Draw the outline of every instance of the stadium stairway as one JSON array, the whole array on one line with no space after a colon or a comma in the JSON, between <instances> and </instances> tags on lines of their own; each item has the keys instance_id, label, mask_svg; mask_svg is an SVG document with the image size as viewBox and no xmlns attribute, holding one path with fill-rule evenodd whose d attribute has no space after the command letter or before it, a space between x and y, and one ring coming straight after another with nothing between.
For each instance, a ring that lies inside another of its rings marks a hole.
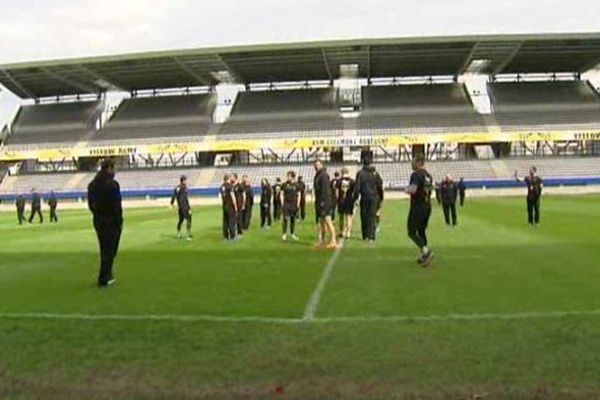
<instances>
[{"instance_id":1,"label":"stadium stairway","mask_svg":"<svg viewBox=\"0 0 600 400\"><path fill-rule=\"evenodd\" d=\"M511 173L508 168L506 164L503 160L492 160L489 162L490 166L494 173L496 178L502 179L511 177Z\"/></svg>"},{"instance_id":2,"label":"stadium stairway","mask_svg":"<svg viewBox=\"0 0 600 400\"><path fill-rule=\"evenodd\" d=\"M199 188L203 188L210 187L210 183L215 179L216 169L217 168L206 168L201 170L196 180L192 186L193 187Z\"/></svg>"},{"instance_id":3,"label":"stadium stairway","mask_svg":"<svg viewBox=\"0 0 600 400\"><path fill-rule=\"evenodd\" d=\"M89 178L86 180L91 180L91 178L92 174L88 173L76 173L67 183L65 187L65 190L70 191L68 190L73 190L82 186L83 181L87 178Z\"/></svg>"}]
</instances>

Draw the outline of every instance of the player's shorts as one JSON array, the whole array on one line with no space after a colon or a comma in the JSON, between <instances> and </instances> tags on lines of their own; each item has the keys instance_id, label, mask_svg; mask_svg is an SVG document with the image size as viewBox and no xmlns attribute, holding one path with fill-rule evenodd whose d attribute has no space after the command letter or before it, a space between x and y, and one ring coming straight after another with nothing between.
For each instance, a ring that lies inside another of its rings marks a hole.
<instances>
[{"instance_id":1,"label":"player's shorts","mask_svg":"<svg viewBox=\"0 0 600 400\"><path fill-rule=\"evenodd\" d=\"M315 203L315 207L317 223L320 219L330 216L331 216L333 209L331 204L327 202L322 202L320 203Z\"/></svg>"},{"instance_id":2,"label":"player's shorts","mask_svg":"<svg viewBox=\"0 0 600 400\"><path fill-rule=\"evenodd\" d=\"M191 215L190 210L186 210L178 209L179 217L182 220L189 220L191 219Z\"/></svg>"},{"instance_id":3,"label":"player's shorts","mask_svg":"<svg viewBox=\"0 0 600 400\"><path fill-rule=\"evenodd\" d=\"M283 213L284 217L287 217L294 218L297 216L298 212L298 207L295 205L284 205L282 211L283 209Z\"/></svg>"},{"instance_id":4,"label":"player's shorts","mask_svg":"<svg viewBox=\"0 0 600 400\"><path fill-rule=\"evenodd\" d=\"M407 223L407 228L409 232L414 232L420 230L426 229L428 225L429 220L431 213L431 206L412 206L409 211Z\"/></svg>"},{"instance_id":5,"label":"player's shorts","mask_svg":"<svg viewBox=\"0 0 600 400\"><path fill-rule=\"evenodd\" d=\"M350 201L344 201L338 203L338 214L343 215L353 215L354 211L354 202Z\"/></svg>"}]
</instances>

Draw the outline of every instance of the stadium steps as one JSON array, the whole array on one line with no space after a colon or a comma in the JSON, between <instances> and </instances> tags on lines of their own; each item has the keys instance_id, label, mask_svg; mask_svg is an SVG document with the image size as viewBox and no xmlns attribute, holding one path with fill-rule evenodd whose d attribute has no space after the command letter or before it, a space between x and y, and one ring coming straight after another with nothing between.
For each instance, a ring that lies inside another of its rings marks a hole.
<instances>
[{"instance_id":1,"label":"stadium steps","mask_svg":"<svg viewBox=\"0 0 600 400\"><path fill-rule=\"evenodd\" d=\"M504 160L492 160L490 161L489 161L491 169L492 169L495 175L495 178L508 178L512 175L508 168Z\"/></svg>"},{"instance_id":2,"label":"stadium steps","mask_svg":"<svg viewBox=\"0 0 600 400\"><path fill-rule=\"evenodd\" d=\"M73 190L77 188L81 187L82 181L90 174L86 173L77 173L68 181L65 187L65 190Z\"/></svg>"},{"instance_id":3,"label":"stadium steps","mask_svg":"<svg viewBox=\"0 0 600 400\"><path fill-rule=\"evenodd\" d=\"M14 185L16 181L17 177L15 176L7 176L0 184L0 193L9 193L13 192Z\"/></svg>"},{"instance_id":4,"label":"stadium steps","mask_svg":"<svg viewBox=\"0 0 600 400\"><path fill-rule=\"evenodd\" d=\"M193 187L210 187L210 183L214 180L217 169L215 168L206 168L201 170L195 182L194 183Z\"/></svg>"}]
</instances>

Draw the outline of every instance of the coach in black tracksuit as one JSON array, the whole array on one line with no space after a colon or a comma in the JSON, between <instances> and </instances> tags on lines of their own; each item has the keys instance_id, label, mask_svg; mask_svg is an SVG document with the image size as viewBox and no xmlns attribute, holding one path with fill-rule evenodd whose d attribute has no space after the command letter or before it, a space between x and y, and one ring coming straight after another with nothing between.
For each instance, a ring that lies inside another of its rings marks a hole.
<instances>
[{"instance_id":1,"label":"coach in black tracksuit","mask_svg":"<svg viewBox=\"0 0 600 400\"><path fill-rule=\"evenodd\" d=\"M376 220L378 209L380 206L380 202L383 198L383 185L382 180L375 168L370 165L370 160L366 157L363 167L358 173L356 177L354 189L354 197L356 201L360 196L360 211L362 236L363 240L374 241L376 236Z\"/></svg>"},{"instance_id":2,"label":"coach in black tracksuit","mask_svg":"<svg viewBox=\"0 0 600 400\"><path fill-rule=\"evenodd\" d=\"M245 207L246 199L245 200L246 194L245 189L242 183L238 178L237 174L233 174L234 183L233 185L233 189L236 201L237 210L236 219L237 235L242 236L243 234L243 223Z\"/></svg>"},{"instance_id":3,"label":"coach in black tracksuit","mask_svg":"<svg viewBox=\"0 0 600 400\"><path fill-rule=\"evenodd\" d=\"M177 202L178 210L177 237L181 239L181 229L184 221L186 222L187 238L189 241L191 238L192 214L189 198L187 183L187 177L184 175L180 177L180 182L174 190L171 200L171 206L173 206L175 202Z\"/></svg>"},{"instance_id":4,"label":"coach in black tracksuit","mask_svg":"<svg viewBox=\"0 0 600 400\"><path fill-rule=\"evenodd\" d=\"M93 215L93 222L100 246L100 271L98 277L98 287L106 287L114 282L113 271L113 263L118 251L123 224L123 216L121 200L121 195L119 183L114 179L115 171L113 161L109 159L104 161L101 166L101 170L88 186L88 206Z\"/></svg>"},{"instance_id":5,"label":"coach in black tracksuit","mask_svg":"<svg viewBox=\"0 0 600 400\"><path fill-rule=\"evenodd\" d=\"M457 222L456 204L458 195L458 189L457 185L450 176L447 176L444 181L441 182L440 189L440 193L443 211L446 225L451 226L456 226Z\"/></svg>"},{"instance_id":6,"label":"coach in black tracksuit","mask_svg":"<svg viewBox=\"0 0 600 400\"><path fill-rule=\"evenodd\" d=\"M33 220L36 214L39 216L39 222L43 224L43 216L41 212L41 197L38 192L34 189L33 188L32 192L31 215L28 221L29 223L33 223Z\"/></svg>"},{"instance_id":7,"label":"coach in black tracksuit","mask_svg":"<svg viewBox=\"0 0 600 400\"><path fill-rule=\"evenodd\" d=\"M233 189L233 179L230 174L226 174L222 185L220 189L220 194L222 203L223 223L223 233L224 239L228 241L236 239L236 221L238 209L237 208L237 203Z\"/></svg>"},{"instance_id":8,"label":"coach in black tracksuit","mask_svg":"<svg viewBox=\"0 0 600 400\"><path fill-rule=\"evenodd\" d=\"M16 200L15 203L19 225L21 225L26 221L25 214L25 207L26 203L25 198L21 195L19 195Z\"/></svg>"},{"instance_id":9,"label":"coach in black tracksuit","mask_svg":"<svg viewBox=\"0 0 600 400\"><path fill-rule=\"evenodd\" d=\"M244 189L245 193L245 201L243 213L243 230L246 231L250 228L252 217L253 208L254 202L254 191L251 184L250 180L247 176L243 176L242 181L242 185Z\"/></svg>"},{"instance_id":10,"label":"coach in black tracksuit","mask_svg":"<svg viewBox=\"0 0 600 400\"><path fill-rule=\"evenodd\" d=\"M272 223L271 211L272 188L267 178L263 178L261 185L260 213L261 223L261 228L270 228Z\"/></svg>"}]
</instances>

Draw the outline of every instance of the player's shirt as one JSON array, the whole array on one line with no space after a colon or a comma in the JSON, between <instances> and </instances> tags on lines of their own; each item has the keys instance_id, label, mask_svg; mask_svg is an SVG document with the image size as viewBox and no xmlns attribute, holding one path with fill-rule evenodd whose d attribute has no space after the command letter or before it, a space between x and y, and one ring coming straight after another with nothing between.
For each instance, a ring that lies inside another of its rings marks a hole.
<instances>
[{"instance_id":1,"label":"player's shirt","mask_svg":"<svg viewBox=\"0 0 600 400\"><path fill-rule=\"evenodd\" d=\"M55 196L53 194L48 200L48 204L51 209L53 209L57 208L57 200Z\"/></svg>"},{"instance_id":2,"label":"player's shirt","mask_svg":"<svg viewBox=\"0 0 600 400\"><path fill-rule=\"evenodd\" d=\"M234 209L234 205L232 201L231 196L233 190L233 186L229 183L225 182L227 183L223 183L220 189L220 193L222 202L223 209Z\"/></svg>"},{"instance_id":3,"label":"player's shirt","mask_svg":"<svg viewBox=\"0 0 600 400\"><path fill-rule=\"evenodd\" d=\"M543 182L541 178L537 176L527 176L524 180L527 185L527 197L529 200L536 201L540 199L542 192L543 186Z\"/></svg>"},{"instance_id":4,"label":"player's shirt","mask_svg":"<svg viewBox=\"0 0 600 400\"><path fill-rule=\"evenodd\" d=\"M315 174L313 189L314 190L315 202L318 207L332 207L332 195L330 179L325 167Z\"/></svg>"},{"instance_id":5,"label":"player's shirt","mask_svg":"<svg viewBox=\"0 0 600 400\"><path fill-rule=\"evenodd\" d=\"M452 181L448 182L449 181L445 181L441 183L440 188L441 199L444 204L455 204L458 194L458 189L456 183Z\"/></svg>"},{"instance_id":6,"label":"player's shirt","mask_svg":"<svg viewBox=\"0 0 600 400\"><path fill-rule=\"evenodd\" d=\"M414 185L417 189L415 193L411 195L411 207L418 207L427 206L427 207L431 205L431 194L433 190L433 180L430 174L426 170L422 169L412 173L409 185Z\"/></svg>"},{"instance_id":7,"label":"player's shirt","mask_svg":"<svg viewBox=\"0 0 600 400\"><path fill-rule=\"evenodd\" d=\"M179 210L184 212L188 212L190 210L190 206L188 194L188 190L187 185L179 184L174 190L171 200L171 205L173 205L176 200Z\"/></svg>"},{"instance_id":8,"label":"player's shirt","mask_svg":"<svg viewBox=\"0 0 600 400\"><path fill-rule=\"evenodd\" d=\"M263 208L267 208L270 204L272 196L272 187L269 185L262 185L261 190L261 205Z\"/></svg>"},{"instance_id":9,"label":"player's shirt","mask_svg":"<svg viewBox=\"0 0 600 400\"><path fill-rule=\"evenodd\" d=\"M32 207L33 209L37 209L41 208L41 198L39 194L37 193L33 193L32 198Z\"/></svg>"},{"instance_id":10,"label":"player's shirt","mask_svg":"<svg viewBox=\"0 0 600 400\"><path fill-rule=\"evenodd\" d=\"M236 183L234 187L234 192L238 209L241 210L244 205L243 202L243 198L245 191L244 185L240 183Z\"/></svg>"},{"instance_id":11,"label":"player's shirt","mask_svg":"<svg viewBox=\"0 0 600 400\"><path fill-rule=\"evenodd\" d=\"M23 197L19 197L19 199L18 197L15 203L17 209L24 209L25 207L25 199Z\"/></svg>"},{"instance_id":12,"label":"player's shirt","mask_svg":"<svg viewBox=\"0 0 600 400\"><path fill-rule=\"evenodd\" d=\"M351 177L344 176L338 180L338 186L337 193L338 195L337 200L339 205L345 205L352 204L354 197L354 190L355 182Z\"/></svg>"},{"instance_id":13,"label":"player's shirt","mask_svg":"<svg viewBox=\"0 0 600 400\"><path fill-rule=\"evenodd\" d=\"M273 199L274 205L278 206L281 205L281 199L282 185L279 183L277 183L273 185Z\"/></svg>"},{"instance_id":14,"label":"player's shirt","mask_svg":"<svg viewBox=\"0 0 600 400\"><path fill-rule=\"evenodd\" d=\"M283 183L282 188L283 198L283 202L286 207L297 207L300 190L296 182L287 182L287 181Z\"/></svg>"}]
</instances>

